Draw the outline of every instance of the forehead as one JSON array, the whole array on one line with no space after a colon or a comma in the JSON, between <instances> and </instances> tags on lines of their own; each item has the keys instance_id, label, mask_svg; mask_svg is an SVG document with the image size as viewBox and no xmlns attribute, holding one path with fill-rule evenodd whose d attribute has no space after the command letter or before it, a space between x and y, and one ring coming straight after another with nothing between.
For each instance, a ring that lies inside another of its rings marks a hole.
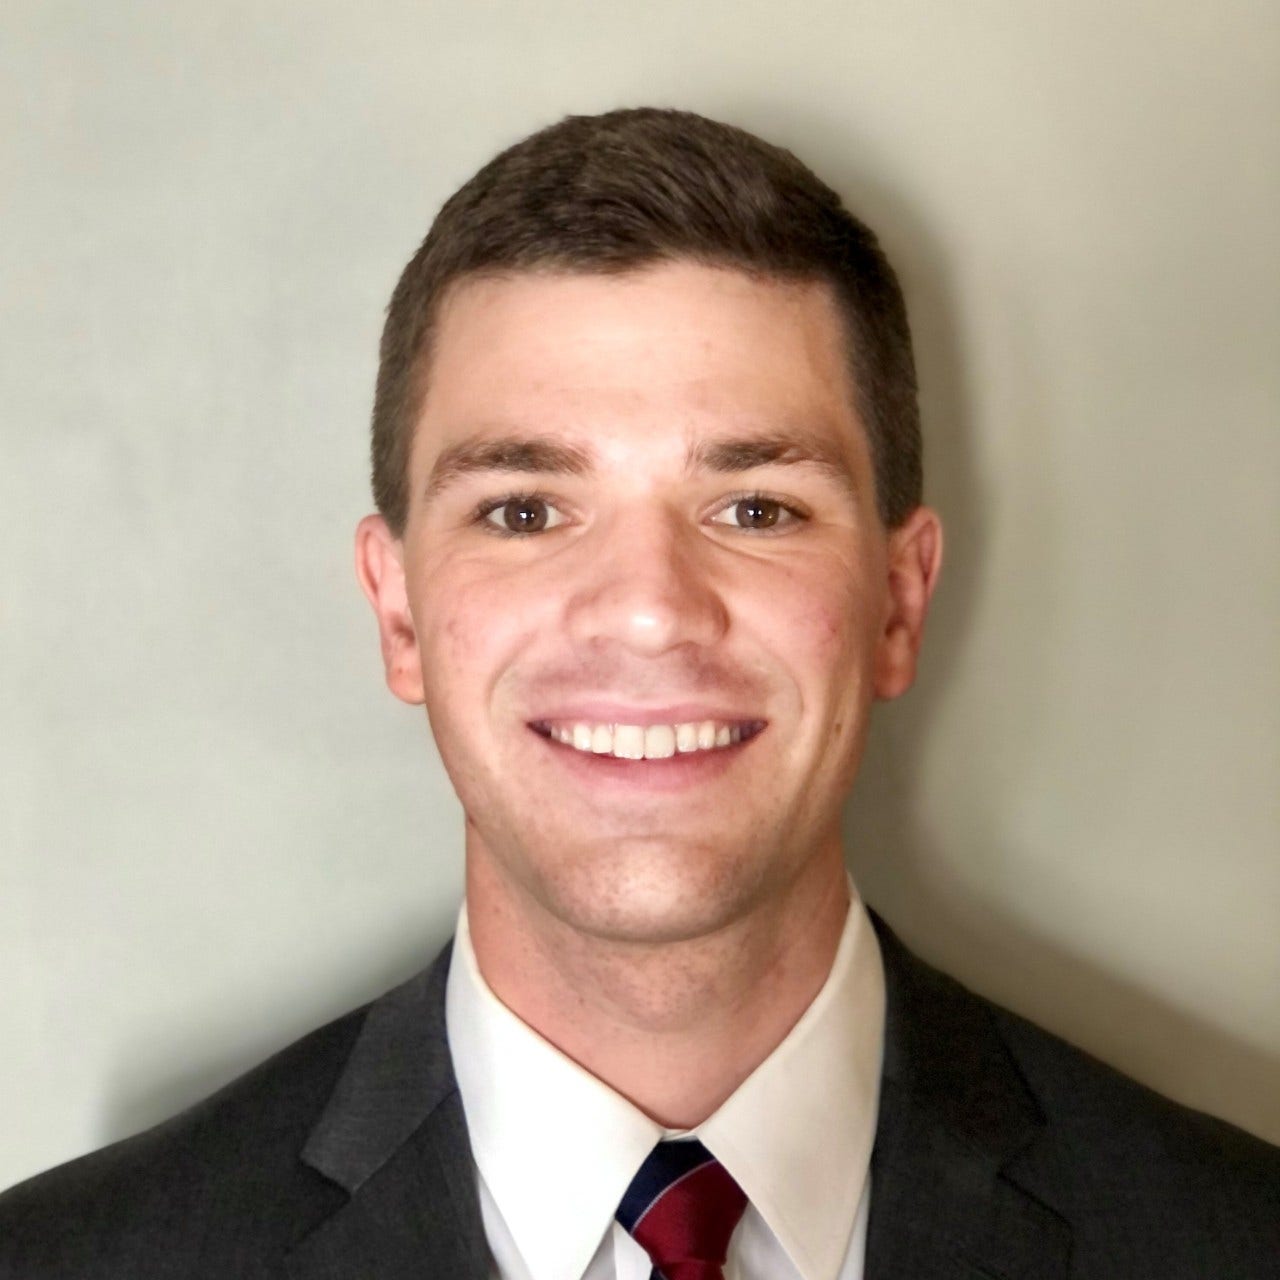
<instances>
[{"instance_id":1,"label":"forehead","mask_svg":"<svg viewBox=\"0 0 1280 1280\"><path fill-rule=\"evenodd\" d=\"M614 432L650 446L682 450L708 434L793 429L826 434L850 455L864 451L863 435L854 404L843 321L829 285L759 278L736 270L677 261L619 274L549 272L463 279L446 293L435 325L424 400L414 443L415 467L463 440L512 430L577 433L605 448Z\"/></svg>"}]
</instances>

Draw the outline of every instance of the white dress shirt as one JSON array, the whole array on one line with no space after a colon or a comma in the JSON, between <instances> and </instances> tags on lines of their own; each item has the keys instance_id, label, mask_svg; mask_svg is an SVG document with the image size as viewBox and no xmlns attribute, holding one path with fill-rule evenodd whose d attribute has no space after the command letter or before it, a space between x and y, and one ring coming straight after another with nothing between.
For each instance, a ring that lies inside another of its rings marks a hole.
<instances>
[{"instance_id":1,"label":"white dress shirt","mask_svg":"<svg viewBox=\"0 0 1280 1280\"><path fill-rule=\"evenodd\" d=\"M820 992L786 1037L709 1119L691 1131L668 1131L546 1041L498 1000L479 971L462 906L445 996L448 1038L477 1169L480 1204L496 1280L650 1280L651 1260L612 1216L630 1181L655 1144L663 1138L697 1136L748 1195L748 1206L730 1244L725 1280L862 1280L869 1195L869 1163L876 1122L884 1022L884 977L878 945L866 912L852 887L850 908L830 974Z\"/></svg>"}]
</instances>

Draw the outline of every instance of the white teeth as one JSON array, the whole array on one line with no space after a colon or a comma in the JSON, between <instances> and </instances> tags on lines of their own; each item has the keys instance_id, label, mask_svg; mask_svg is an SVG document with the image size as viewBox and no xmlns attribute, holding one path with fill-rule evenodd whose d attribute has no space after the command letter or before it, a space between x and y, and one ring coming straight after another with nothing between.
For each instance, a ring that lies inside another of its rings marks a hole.
<instances>
[{"instance_id":1,"label":"white teeth","mask_svg":"<svg viewBox=\"0 0 1280 1280\"><path fill-rule=\"evenodd\" d=\"M553 740L581 752L607 755L626 760L667 759L675 755L723 748L743 740L744 730L742 723L728 724L709 721L674 724L633 725L576 723L548 725L546 731Z\"/></svg>"}]
</instances>

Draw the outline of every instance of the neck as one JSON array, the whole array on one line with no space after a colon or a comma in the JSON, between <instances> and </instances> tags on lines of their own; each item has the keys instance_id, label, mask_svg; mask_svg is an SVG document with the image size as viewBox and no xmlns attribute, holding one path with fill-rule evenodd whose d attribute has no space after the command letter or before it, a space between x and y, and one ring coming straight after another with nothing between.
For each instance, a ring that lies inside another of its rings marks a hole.
<instances>
[{"instance_id":1,"label":"neck","mask_svg":"<svg viewBox=\"0 0 1280 1280\"><path fill-rule=\"evenodd\" d=\"M483 852L468 855L467 888L469 929L482 976L500 1000L539 1034L668 1129L692 1129L712 1114L785 1037L818 993L829 974L847 915L850 894L838 844L827 858L814 860L794 881L707 934L677 941L648 942L593 935L573 927L502 878Z\"/></svg>"}]
</instances>

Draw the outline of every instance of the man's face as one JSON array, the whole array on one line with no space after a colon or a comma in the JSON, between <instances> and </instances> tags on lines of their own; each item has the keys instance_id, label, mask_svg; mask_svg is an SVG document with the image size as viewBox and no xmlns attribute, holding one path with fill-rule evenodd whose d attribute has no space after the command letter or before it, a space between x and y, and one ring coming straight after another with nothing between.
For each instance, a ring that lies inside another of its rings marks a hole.
<instances>
[{"instance_id":1,"label":"man's face","mask_svg":"<svg viewBox=\"0 0 1280 1280\"><path fill-rule=\"evenodd\" d=\"M360 575L379 615L389 685L405 701L423 702L467 822L470 883L498 885L508 901L594 936L656 941L701 935L730 923L808 875L841 873L840 814L863 748L870 704L910 685L925 606L938 563L937 521L923 509L893 534L880 525L866 440L852 401L841 322L825 286L759 280L735 271L677 262L622 275L532 274L462 281L446 298L438 320L426 398L411 453L409 521L399 542L372 516L361 526Z\"/></svg>"}]
</instances>

